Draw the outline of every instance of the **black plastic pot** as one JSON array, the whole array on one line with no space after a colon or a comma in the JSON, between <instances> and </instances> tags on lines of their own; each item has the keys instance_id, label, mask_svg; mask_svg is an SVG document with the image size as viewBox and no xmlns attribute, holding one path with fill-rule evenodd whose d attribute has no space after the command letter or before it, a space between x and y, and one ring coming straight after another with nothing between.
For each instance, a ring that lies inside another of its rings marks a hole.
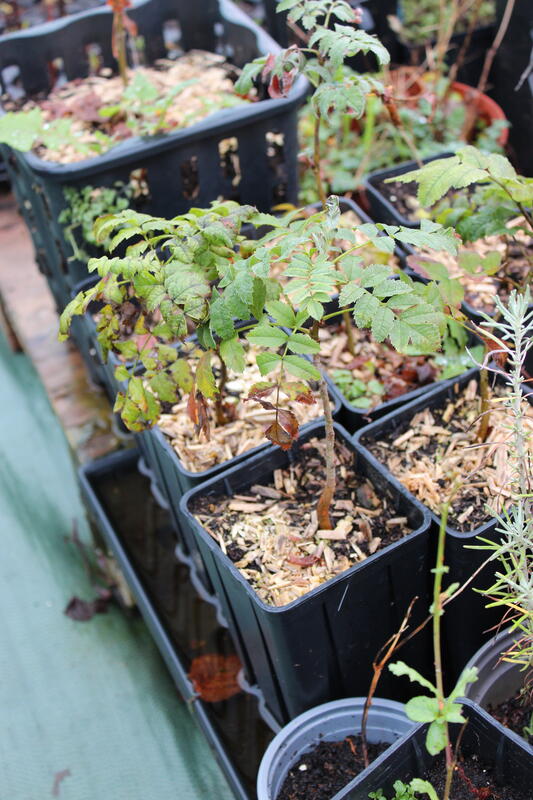
<instances>
[{"instance_id":1,"label":"black plastic pot","mask_svg":"<svg viewBox=\"0 0 533 800\"><path fill-rule=\"evenodd\" d=\"M340 398L342 405L339 420L350 433L354 433L369 423L378 419L405 405L418 397L456 380L457 378L441 380L437 380L412 390L404 394L381 403L370 410L358 407L351 403L343 394L340 388L334 383L331 375L329 376ZM330 313L338 309L338 302L335 300L325 306L326 312ZM468 342L469 347L480 344L480 339L470 334ZM338 324L340 318L336 317L327 321L328 326ZM403 264L405 256L400 256Z\"/></svg>"},{"instance_id":2,"label":"black plastic pot","mask_svg":"<svg viewBox=\"0 0 533 800\"><path fill-rule=\"evenodd\" d=\"M420 598L412 625L426 613L432 559L426 512L421 505L408 499L404 489L393 489L379 468L375 469L352 443L345 430L335 425L337 436L348 448L353 449L359 472L370 479L380 494L387 493L399 513L408 517L413 532L286 606L276 607L265 604L190 511L192 502L199 496L243 493L253 484L270 482L274 470L286 467L297 457L299 445L313 437L324 435L324 425L314 422L299 439L299 443L287 452L271 447L190 491L183 497L180 506L184 519L195 538L203 561L244 666L247 679L261 688L269 710L280 723L285 723L314 705L347 696L363 695L369 689L372 659L388 637L397 630L410 601L417 594ZM406 660L415 660L423 670L431 661L431 645L423 635L406 646ZM383 675L380 692L400 701L406 697L400 682L390 680L391 675Z\"/></svg>"},{"instance_id":3,"label":"black plastic pot","mask_svg":"<svg viewBox=\"0 0 533 800\"><path fill-rule=\"evenodd\" d=\"M409 161L401 164L372 172L364 180L364 187L370 210L370 216L374 222L384 223L394 225L400 225L405 227L416 228L420 227L420 222L414 222L401 214L390 200L379 190L379 185L383 180L397 176L419 168L417 161ZM436 159L453 156L450 152L445 151L423 160L424 164Z\"/></svg>"},{"instance_id":4,"label":"black plastic pot","mask_svg":"<svg viewBox=\"0 0 533 800\"><path fill-rule=\"evenodd\" d=\"M533 783L533 762L530 749L521 740L511 736L504 728L495 725L491 717L466 699L463 709L468 721L461 740L461 754L465 757L473 756L490 769L498 786L507 786L523 793L524 797L530 797ZM386 798L394 795L393 784L397 779L408 783L412 778L421 778L434 761L425 748L427 725L419 725L375 760L368 770L361 774L345 789L335 795L331 800L368 800L369 793L383 789ZM453 742L459 736L462 726L454 723L450 728Z\"/></svg>"},{"instance_id":5,"label":"black plastic pot","mask_svg":"<svg viewBox=\"0 0 533 800\"><path fill-rule=\"evenodd\" d=\"M495 564L491 563L484 568L466 590L446 608L443 623L443 644L447 667L446 672L450 687L455 682L467 661L487 640L489 631L501 621L501 609L486 609L486 598L474 590L488 587L492 584ZM354 436L354 440L371 464L382 471L394 486L404 488L400 482L386 466L377 460L371 451L372 443L379 440L383 433L399 436L408 429L413 416L424 409L441 407L456 396L478 372L477 368L473 368L461 376L451 380L362 429ZM448 525L446 531L446 545L445 562L449 569L448 578L450 583L457 581L462 585L487 558L487 551L468 549L473 545L479 545L478 536L495 541L501 537L495 519L490 519L485 523L468 532L462 532ZM440 523L440 516L428 509L433 522L433 534L435 537ZM408 496L415 499L414 495L407 491Z\"/></svg>"},{"instance_id":6,"label":"black plastic pot","mask_svg":"<svg viewBox=\"0 0 533 800\"><path fill-rule=\"evenodd\" d=\"M199 485L226 470L233 468L257 454L265 452L270 448L267 441L228 461L216 465L202 472L192 472L183 466L169 439L157 425L152 428L135 435L146 463L151 470L158 485L169 507L178 537L178 544L186 555L193 559L198 577L202 580L209 592L212 588L199 554L196 538L191 532L188 523L184 521L180 505L180 501L183 495L192 488ZM333 416L337 420L341 409L340 393L336 389L332 382L328 380L329 391L333 407ZM316 422L309 422L302 426L301 435Z\"/></svg>"},{"instance_id":7,"label":"black plastic pot","mask_svg":"<svg viewBox=\"0 0 533 800\"><path fill-rule=\"evenodd\" d=\"M300 715L280 731L270 744L262 760L257 779L257 800L276 800L288 772L307 752L311 752L321 741L339 742L349 736L360 732L365 698L347 698L318 706ZM367 727L367 740L372 743L393 742L413 729L414 725L407 717L402 704L377 697L373 699L369 712Z\"/></svg>"},{"instance_id":8,"label":"black plastic pot","mask_svg":"<svg viewBox=\"0 0 533 800\"><path fill-rule=\"evenodd\" d=\"M168 516L151 497L148 483L137 471L138 451L132 449L115 453L81 467L79 476L83 497L98 536L102 541L104 551L112 554L180 693L209 744L237 800L253 800L256 774L264 749L279 728L273 720L266 721L261 714L261 697L255 686L225 700L211 701L200 699L189 676L191 661L200 655L214 653L227 657L235 653L228 634L218 626L211 610L197 596L188 579L188 570L180 565L174 554L175 540Z\"/></svg>"},{"instance_id":9,"label":"black plastic pot","mask_svg":"<svg viewBox=\"0 0 533 800\"><path fill-rule=\"evenodd\" d=\"M33 238L40 268L51 279L50 284L59 308L64 308L74 284L86 276L86 265L74 259L57 218L66 205L63 189L67 187L110 186L118 181L129 182L132 170L145 169L150 198L143 206L143 211L159 216L170 217L188 210L191 206L204 207L219 196L235 198L264 210L283 200L295 203L297 192L297 167L296 110L306 95L308 84L304 78L298 78L287 99L269 99L217 112L189 128L147 138L132 137L100 156L72 164L59 164L42 160L32 153L21 153L2 146L2 151L19 204ZM279 50L279 46L229 0L190 3L186 0L141 0L130 12L145 40L147 64L167 55L163 39L163 23L177 19L181 28L180 46L185 50L196 48L223 53L239 67L260 54ZM0 72L6 67L16 65L20 71L20 81L27 95L50 91L48 63L51 59L61 55L67 79L86 76L88 72L87 44L96 42L101 48L103 65L112 68L116 65L111 53L112 10L102 8L0 38ZM219 143L229 137L237 138L241 179L237 191L220 160ZM270 141L272 134L279 134L284 142L279 147Z\"/></svg>"},{"instance_id":10,"label":"black plastic pot","mask_svg":"<svg viewBox=\"0 0 533 800\"><path fill-rule=\"evenodd\" d=\"M526 674L517 664L501 659L502 654L510 650L520 634L507 629L493 636L468 662L467 667L476 667L478 671L478 680L468 685L465 696L486 710L491 706L496 707L501 703L516 697L523 686ZM523 741L519 735L501 725L498 721L494 720L495 725L507 731L509 735ZM533 748L527 744L533 755Z\"/></svg>"}]
</instances>

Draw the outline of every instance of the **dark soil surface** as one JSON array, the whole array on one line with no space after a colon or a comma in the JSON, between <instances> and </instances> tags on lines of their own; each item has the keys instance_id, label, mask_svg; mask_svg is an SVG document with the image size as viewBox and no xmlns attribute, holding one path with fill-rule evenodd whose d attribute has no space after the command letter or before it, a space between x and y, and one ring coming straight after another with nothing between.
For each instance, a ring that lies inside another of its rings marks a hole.
<instances>
[{"instance_id":1,"label":"dark soil surface","mask_svg":"<svg viewBox=\"0 0 533 800\"><path fill-rule=\"evenodd\" d=\"M420 222L419 212L421 206L416 198L416 186L415 182L407 183L396 182L386 183L387 177L373 182L375 187L394 207L397 212L405 218L412 222Z\"/></svg>"},{"instance_id":2,"label":"dark soil surface","mask_svg":"<svg viewBox=\"0 0 533 800\"><path fill-rule=\"evenodd\" d=\"M523 737L529 744L533 745L533 737L532 733L526 733L524 729L531 727L532 721L533 709L530 704L524 703L522 699L517 696L507 701L501 703L497 706L488 708L489 713L497 720L506 727Z\"/></svg>"},{"instance_id":3,"label":"dark soil surface","mask_svg":"<svg viewBox=\"0 0 533 800\"><path fill-rule=\"evenodd\" d=\"M304 755L300 760L289 772L276 800L329 800L365 768L360 736L351 736L339 742L322 742L312 751ZM386 743L373 744L368 743L368 755L370 763L390 745Z\"/></svg>"},{"instance_id":4,"label":"dark soil surface","mask_svg":"<svg viewBox=\"0 0 533 800\"><path fill-rule=\"evenodd\" d=\"M450 800L531 800L531 793L525 794L510 787L497 785L490 765L484 763L476 756L471 756L457 765L453 779ZM424 779L429 781L436 790L438 797L442 797L445 784L445 769L444 758L439 758L428 772L424 775Z\"/></svg>"}]
</instances>

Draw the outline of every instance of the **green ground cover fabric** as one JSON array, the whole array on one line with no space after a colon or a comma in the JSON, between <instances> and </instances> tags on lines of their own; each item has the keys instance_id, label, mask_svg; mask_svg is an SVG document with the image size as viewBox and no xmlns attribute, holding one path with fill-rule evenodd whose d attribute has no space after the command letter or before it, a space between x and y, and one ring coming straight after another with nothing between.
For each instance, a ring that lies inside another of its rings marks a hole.
<instances>
[{"instance_id":1,"label":"green ground cover fabric","mask_svg":"<svg viewBox=\"0 0 533 800\"><path fill-rule=\"evenodd\" d=\"M55 797L65 800L188 800L199 799L228 800L232 796L206 744L179 697L141 619L128 617L116 607L86 623L69 620L62 611L73 594L89 600L94 595L75 546L67 540L76 517L82 538L89 535L66 442L35 371L25 356L12 354L0 332L0 750L0 799L5 800L42 800Z\"/></svg>"}]
</instances>

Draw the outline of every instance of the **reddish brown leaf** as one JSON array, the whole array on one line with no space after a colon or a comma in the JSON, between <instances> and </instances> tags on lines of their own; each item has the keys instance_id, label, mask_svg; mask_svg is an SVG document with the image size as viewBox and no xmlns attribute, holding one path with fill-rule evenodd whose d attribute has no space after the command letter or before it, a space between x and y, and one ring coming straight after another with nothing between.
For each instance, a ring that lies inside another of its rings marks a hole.
<instances>
[{"instance_id":1,"label":"reddish brown leaf","mask_svg":"<svg viewBox=\"0 0 533 800\"><path fill-rule=\"evenodd\" d=\"M237 675L241 668L241 663L236 655L224 656L216 654L207 654L197 657L192 661L189 676L195 691L205 702L219 702L228 699L242 691L237 681Z\"/></svg>"},{"instance_id":2,"label":"reddish brown leaf","mask_svg":"<svg viewBox=\"0 0 533 800\"><path fill-rule=\"evenodd\" d=\"M282 391L292 400L307 405L312 405L316 403L316 400L309 386L302 382L298 381L288 381L282 383L281 386Z\"/></svg>"},{"instance_id":3,"label":"reddish brown leaf","mask_svg":"<svg viewBox=\"0 0 533 800\"><path fill-rule=\"evenodd\" d=\"M266 61L261 74L262 79L266 81L269 77L275 64L276 58L274 54L270 53L267 57Z\"/></svg>"},{"instance_id":4,"label":"reddish brown leaf","mask_svg":"<svg viewBox=\"0 0 533 800\"><path fill-rule=\"evenodd\" d=\"M295 78L298 72L296 68L291 69L283 72L282 81L283 93L285 96L288 95L292 87Z\"/></svg>"},{"instance_id":5,"label":"reddish brown leaf","mask_svg":"<svg viewBox=\"0 0 533 800\"><path fill-rule=\"evenodd\" d=\"M198 419L198 414L197 393L194 385L189 395L187 405L187 412L189 417L193 423L197 426L199 418Z\"/></svg>"},{"instance_id":6,"label":"reddish brown leaf","mask_svg":"<svg viewBox=\"0 0 533 800\"><path fill-rule=\"evenodd\" d=\"M259 382L251 386L248 395L247 400L254 400L259 401L259 399L267 397L271 395L275 388L276 384L268 382Z\"/></svg>"},{"instance_id":7,"label":"reddish brown leaf","mask_svg":"<svg viewBox=\"0 0 533 800\"><path fill-rule=\"evenodd\" d=\"M282 87L279 76L273 75L268 88L268 92L271 98L276 99L284 97L284 93Z\"/></svg>"},{"instance_id":8,"label":"reddish brown leaf","mask_svg":"<svg viewBox=\"0 0 533 800\"><path fill-rule=\"evenodd\" d=\"M208 440L210 439L210 431L209 420L207 412L207 400L198 392L197 397L198 420L197 427L197 434L203 432Z\"/></svg>"},{"instance_id":9,"label":"reddish brown leaf","mask_svg":"<svg viewBox=\"0 0 533 800\"><path fill-rule=\"evenodd\" d=\"M494 341L493 339L487 336L483 329L478 326L476 326L478 334L482 340L486 347L487 351L491 353L494 360L499 368L503 370L506 365L508 354L506 351L507 347L504 343L499 340Z\"/></svg>"},{"instance_id":10,"label":"reddish brown leaf","mask_svg":"<svg viewBox=\"0 0 533 800\"><path fill-rule=\"evenodd\" d=\"M290 450L294 440L284 428L277 422L273 422L265 431L265 437L278 446L283 450Z\"/></svg>"},{"instance_id":11,"label":"reddish brown leaf","mask_svg":"<svg viewBox=\"0 0 533 800\"><path fill-rule=\"evenodd\" d=\"M278 414L278 420L281 425L293 439L297 439L299 425L298 420L293 412L283 409L279 409Z\"/></svg>"},{"instance_id":12,"label":"reddish brown leaf","mask_svg":"<svg viewBox=\"0 0 533 800\"><path fill-rule=\"evenodd\" d=\"M292 412L282 409L278 409L277 418L266 430L265 435L269 440L276 444L284 450L289 450L298 435L298 420Z\"/></svg>"}]
</instances>

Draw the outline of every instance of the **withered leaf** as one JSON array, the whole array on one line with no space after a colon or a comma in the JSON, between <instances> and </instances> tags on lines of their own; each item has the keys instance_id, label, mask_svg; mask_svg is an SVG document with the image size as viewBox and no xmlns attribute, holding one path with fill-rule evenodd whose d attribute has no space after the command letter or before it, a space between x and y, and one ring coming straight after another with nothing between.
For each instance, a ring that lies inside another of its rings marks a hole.
<instances>
[{"instance_id":1,"label":"withered leaf","mask_svg":"<svg viewBox=\"0 0 533 800\"><path fill-rule=\"evenodd\" d=\"M195 690L202 700L214 703L228 699L242 691L237 681L237 675L241 668L241 663L236 655L225 656L217 654L206 654L196 658L192 661L189 676Z\"/></svg>"}]
</instances>

